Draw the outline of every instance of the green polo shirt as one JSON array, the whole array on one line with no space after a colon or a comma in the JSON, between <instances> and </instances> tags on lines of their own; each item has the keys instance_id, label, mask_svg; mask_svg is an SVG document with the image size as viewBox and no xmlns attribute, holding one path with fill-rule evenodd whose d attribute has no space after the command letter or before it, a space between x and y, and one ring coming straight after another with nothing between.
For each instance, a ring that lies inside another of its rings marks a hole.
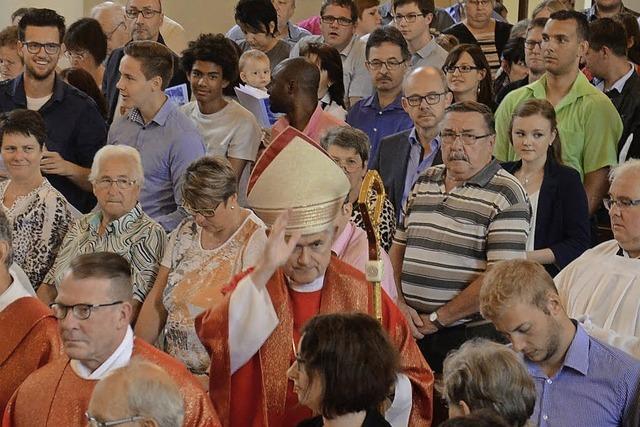
<instances>
[{"instance_id":1,"label":"green polo shirt","mask_svg":"<svg viewBox=\"0 0 640 427\"><path fill-rule=\"evenodd\" d=\"M562 148L562 158L564 163L575 168L583 179L586 174L617 163L617 145L623 130L622 121L617 111L607 96L592 85L580 71L569 92L555 107ZM494 154L499 161L512 161L518 158L509 138L509 129L512 115L517 106L523 101L531 98L546 99L546 74L537 81L514 91L506 96L495 113L496 127L496 139Z\"/></svg>"}]
</instances>

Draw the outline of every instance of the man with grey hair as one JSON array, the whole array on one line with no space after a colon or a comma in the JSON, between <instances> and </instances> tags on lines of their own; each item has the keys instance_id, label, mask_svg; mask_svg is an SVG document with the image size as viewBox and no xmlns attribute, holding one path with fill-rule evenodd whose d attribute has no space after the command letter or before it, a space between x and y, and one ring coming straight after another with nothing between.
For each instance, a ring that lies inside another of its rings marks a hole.
<instances>
[{"instance_id":1,"label":"man with grey hair","mask_svg":"<svg viewBox=\"0 0 640 427\"><path fill-rule=\"evenodd\" d=\"M143 301L154 283L159 263L162 258L166 241L165 232L159 224L144 213L138 199L144 180L144 175L138 151L132 147L107 145L96 153L89 178L98 202L98 210L82 217L71 226L62 244L52 268L44 279L43 285L38 290L39 297L48 304L53 301L64 274L72 260L80 254L102 251L115 252L125 257L132 267L133 305L133 318L135 319Z\"/></svg>"},{"instance_id":2,"label":"man with grey hair","mask_svg":"<svg viewBox=\"0 0 640 427\"><path fill-rule=\"evenodd\" d=\"M99 4L92 8L89 17L97 20L101 27L107 38L107 57L115 49L123 47L131 38L128 25L124 13L124 7L111 1L107 1Z\"/></svg>"},{"instance_id":3,"label":"man with grey hair","mask_svg":"<svg viewBox=\"0 0 640 427\"><path fill-rule=\"evenodd\" d=\"M141 358L133 358L128 365L117 369L96 384L89 405L87 416L89 422L104 423L124 422L126 420L150 423L157 427L173 427L182 426L184 417L184 404L178 387L169 375L160 367Z\"/></svg>"},{"instance_id":4,"label":"man with grey hair","mask_svg":"<svg viewBox=\"0 0 640 427\"><path fill-rule=\"evenodd\" d=\"M640 187L638 183L640 179L640 160L633 159L619 165L611 171L608 198L603 199L605 206L609 212L614 239L605 242L585 252L559 273L554 280L562 301L570 317L582 320L587 331L594 336L640 359L640 259Z\"/></svg>"},{"instance_id":5,"label":"man with grey hair","mask_svg":"<svg viewBox=\"0 0 640 427\"><path fill-rule=\"evenodd\" d=\"M37 299L27 276L17 264L13 263L12 227L6 215L0 211L0 335L2 339L0 343L0 413L2 413L10 397L26 377L36 370L60 355L61 345L57 331L56 322L49 309Z\"/></svg>"},{"instance_id":6,"label":"man with grey hair","mask_svg":"<svg viewBox=\"0 0 640 427\"><path fill-rule=\"evenodd\" d=\"M373 157L370 168L378 171L382 177L387 195L394 205L397 218L401 221L404 216L402 209L418 177L428 168L443 163L440 147L439 127L446 109L452 101L452 94L448 90L445 74L438 68L426 66L416 68L405 76L403 87L402 106L413 122L413 127L382 139L377 152Z\"/></svg>"},{"instance_id":7,"label":"man with grey hair","mask_svg":"<svg viewBox=\"0 0 640 427\"><path fill-rule=\"evenodd\" d=\"M444 164L432 167L424 171L417 180L404 206L404 219L398 226L390 252L390 256L398 285L398 307L402 310L424 356L435 372L442 372L442 362L449 351L458 347L467 339L477 336L499 339L500 337L490 324L482 322L478 312L478 296L484 272L499 260L525 257L525 247L529 229L531 212L525 191L516 178L504 170L492 156L495 137L493 114L487 106L473 101L465 101L450 105L445 111L440 134Z\"/></svg>"},{"instance_id":8,"label":"man with grey hair","mask_svg":"<svg viewBox=\"0 0 640 427\"><path fill-rule=\"evenodd\" d=\"M51 308L57 320L65 354L32 374L25 380L11 397L4 414L3 425L17 427L54 425L59 426L86 426L86 414L92 393L98 381L106 377L116 369L128 365L132 357L140 357L161 367L178 385L185 409L184 427L216 427L220 425L206 392L197 381L181 363L143 341L135 338L131 326L133 311L132 301L131 266L122 256L109 252L96 252L78 256L70 263Z\"/></svg>"}]
</instances>

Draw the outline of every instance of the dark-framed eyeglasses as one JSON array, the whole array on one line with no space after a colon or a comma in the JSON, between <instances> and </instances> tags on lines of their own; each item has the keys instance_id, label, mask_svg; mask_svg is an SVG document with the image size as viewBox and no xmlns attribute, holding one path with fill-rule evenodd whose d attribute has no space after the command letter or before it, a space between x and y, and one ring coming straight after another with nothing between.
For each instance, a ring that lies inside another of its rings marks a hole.
<instances>
[{"instance_id":1,"label":"dark-framed eyeglasses","mask_svg":"<svg viewBox=\"0 0 640 427\"><path fill-rule=\"evenodd\" d=\"M133 179L124 178L120 178L112 179L108 177L104 177L96 180L94 184L97 188L101 189L105 189L109 188L114 184L116 184L117 188L125 190L126 189L130 189L137 181Z\"/></svg>"},{"instance_id":2,"label":"dark-framed eyeglasses","mask_svg":"<svg viewBox=\"0 0 640 427\"><path fill-rule=\"evenodd\" d=\"M157 14L163 13L161 10L154 10L149 8L145 8L141 10L134 8L127 8L125 11L126 18L134 20L137 19L140 14L142 14L143 18L148 19L153 18Z\"/></svg>"},{"instance_id":3,"label":"dark-framed eyeglasses","mask_svg":"<svg viewBox=\"0 0 640 427\"><path fill-rule=\"evenodd\" d=\"M322 23L331 25L335 22L336 22L341 26L349 26L353 24L353 22L351 19L344 17L337 17L329 15L323 15L325 16L321 16L321 19Z\"/></svg>"},{"instance_id":4,"label":"dark-framed eyeglasses","mask_svg":"<svg viewBox=\"0 0 640 427\"><path fill-rule=\"evenodd\" d=\"M221 202L214 208L202 209L196 209L191 207L186 204L182 204L180 207L189 215L193 216L200 215L206 218L211 218L215 216L215 213Z\"/></svg>"},{"instance_id":5,"label":"dark-framed eyeglasses","mask_svg":"<svg viewBox=\"0 0 640 427\"><path fill-rule=\"evenodd\" d=\"M366 64L369 69L376 71L381 69L383 65L389 70L393 70L397 69L407 61L405 60L399 61L394 59L390 59L386 61L376 60L366 61Z\"/></svg>"},{"instance_id":6,"label":"dark-framed eyeglasses","mask_svg":"<svg viewBox=\"0 0 640 427\"><path fill-rule=\"evenodd\" d=\"M393 20L397 23L399 24L403 20L407 23L412 23L416 22L417 18L426 15L422 13L412 13L405 15L397 14L393 16Z\"/></svg>"},{"instance_id":7,"label":"dark-framed eyeglasses","mask_svg":"<svg viewBox=\"0 0 640 427\"><path fill-rule=\"evenodd\" d=\"M105 33L107 40L111 40L111 39L116 31L122 26L124 26L126 30L126 23L123 21L122 21L116 25L114 29L109 32Z\"/></svg>"},{"instance_id":8,"label":"dark-framed eyeglasses","mask_svg":"<svg viewBox=\"0 0 640 427\"><path fill-rule=\"evenodd\" d=\"M460 133L449 131L442 131L440 134L442 144L449 145L453 144L458 138L462 141L463 145L469 146L474 144L480 139L485 138L492 135L491 133L483 135L475 135L469 132L460 132Z\"/></svg>"},{"instance_id":9,"label":"dark-framed eyeglasses","mask_svg":"<svg viewBox=\"0 0 640 427\"><path fill-rule=\"evenodd\" d=\"M62 44L56 43L41 43L33 41L26 41L21 43L26 47L28 52L32 54L36 54L40 52L43 47L46 53L52 55L57 54L60 50Z\"/></svg>"},{"instance_id":10,"label":"dark-framed eyeglasses","mask_svg":"<svg viewBox=\"0 0 640 427\"><path fill-rule=\"evenodd\" d=\"M122 303L125 301L114 301L116 302L101 304L83 304L67 305L59 303L53 303L49 305L55 317L59 320L65 319L70 309L72 311L74 316L79 320L85 320L89 318L93 310L104 307L114 306Z\"/></svg>"},{"instance_id":11,"label":"dark-framed eyeglasses","mask_svg":"<svg viewBox=\"0 0 640 427\"><path fill-rule=\"evenodd\" d=\"M138 421L144 421L148 419L147 417L139 416L134 416L126 418L109 421L100 421L86 411L85 416L86 417L90 427L110 427Z\"/></svg>"},{"instance_id":12,"label":"dark-framed eyeglasses","mask_svg":"<svg viewBox=\"0 0 640 427\"><path fill-rule=\"evenodd\" d=\"M543 41L529 40L525 40L524 45L525 43L525 48L529 50L533 50L536 46L541 49L541 45Z\"/></svg>"},{"instance_id":13,"label":"dark-framed eyeglasses","mask_svg":"<svg viewBox=\"0 0 640 427\"><path fill-rule=\"evenodd\" d=\"M456 70L460 72L461 73L469 73L473 70L478 70L479 68L480 67L468 65L464 64L466 65L455 65L443 66L443 71L446 73L451 74L455 73Z\"/></svg>"},{"instance_id":14,"label":"dark-framed eyeglasses","mask_svg":"<svg viewBox=\"0 0 640 427\"><path fill-rule=\"evenodd\" d=\"M404 98L410 106L414 107L418 107L422 104L423 100L429 105L434 105L440 102L443 96L446 95L447 91L439 93L429 93L424 96L416 95L412 95Z\"/></svg>"},{"instance_id":15,"label":"dark-framed eyeglasses","mask_svg":"<svg viewBox=\"0 0 640 427\"><path fill-rule=\"evenodd\" d=\"M300 367L306 363L306 359L301 358L297 350L294 338L292 337L293 354L297 366L295 367L300 371Z\"/></svg>"},{"instance_id":16,"label":"dark-framed eyeglasses","mask_svg":"<svg viewBox=\"0 0 640 427\"><path fill-rule=\"evenodd\" d=\"M606 198L602 200L605 207L609 212L615 206L622 210L626 209L640 205L640 199L622 199Z\"/></svg>"}]
</instances>

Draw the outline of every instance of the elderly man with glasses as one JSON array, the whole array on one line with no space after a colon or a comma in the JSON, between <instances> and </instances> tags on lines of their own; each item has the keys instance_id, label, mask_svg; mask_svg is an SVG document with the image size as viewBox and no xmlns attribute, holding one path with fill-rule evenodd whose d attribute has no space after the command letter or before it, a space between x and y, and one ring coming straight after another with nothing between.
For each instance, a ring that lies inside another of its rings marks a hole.
<instances>
[{"instance_id":1,"label":"elderly man with glasses","mask_svg":"<svg viewBox=\"0 0 640 427\"><path fill-rule=\"evenodd\" d=\"M79 256L71 262L60 286L60 291L51 307L56 318L65 354L28 377L13 395L4 414L3 426L39 426L52 425L77 426L86 425L86 414L92 393L98 381L108 376L115 370L129 364L132 357L141 358L162 367L179 387L185 407L184 426L220 426L219 422L205 391L191 374L179 362L148 344L134 337L130 324L133 314L131 276L131 266L122 256L108 252L97 252ZM107 423L99 425L118 425Z\"/></svg>"},{"instance_id":2,"label":"elderly man with glasses","mask_svg":"<svg viewBox=\"0 0 640 427\"><path fill-rule=\"evenodd\" d=\"M83 216L71 226L61 246L54 264L38 290L39 297L48 304L54 300L63 277L71 261L79 255L99 251L108 251L120 254L131 264L133 299L131 303L133 309L132 318L135 319L143 301L153 285L164 251L166 236L162 227L143 212L138 200L141 188L144 182L144 175L138 151L128 146L106 146L97 152L89 178L93 185L94 193L98 201L98 209L94 212Z\"/></svg>"},{"instance_id":3,"label":"elderly man with glasses","mask_svg":"<svg viewBox=\"0 0 640 427\"><path fill-rule=\"evenodd\" d=\"M442 372L442 363L447 353L468 339L477 336L500 338L490 323L482 322L478 310L478 296L484 272L499 260L524 258L531 213L525 191L515 177L503 170L492 156L495 135L493 115L487 106L473 101L466 101L451 105L445 111L440 133L443 164L426 169L417 180L404 206L404 218L396 231L390 255L399 288L398 306L402 310L424 356L435 372Z\"/></svg>"},{"instance_id":4,"label":"elderly man with glasses","mask_svg":"<svg viewBox=\"0 0 640 427\"><path fill-rule=\"evenodd\" d=\"M640 359L640 275L640 188L637 183L640 176L640 160L631 159L613 169L610 174L610 185L608 197L604 199L604 205L609 212L614 239L605 242L586 252L571 263L556 276L554 280L562 302L571 318L582 320L587 332L607 343L623 350Z\"/></svg>"}]
</instances>

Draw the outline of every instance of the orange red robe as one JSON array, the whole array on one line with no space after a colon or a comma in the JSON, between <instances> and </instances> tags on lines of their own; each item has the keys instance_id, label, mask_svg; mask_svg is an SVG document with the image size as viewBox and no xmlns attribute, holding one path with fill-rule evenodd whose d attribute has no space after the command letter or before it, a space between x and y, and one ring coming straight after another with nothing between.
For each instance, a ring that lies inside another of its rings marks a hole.
<instances>
[{"instance_id":1,"label":"orange red robe","mask_svg":"<svg viewBox=\"0 0 640 427\"><path fill-rule=\"evenodd\" d=\"M62 357L62 347L57 328L57 321L48 307L34 297L24 297L16 300L0 312L0 415L4 410L6 405L15 391L20 385L31 373L58 357Z\"/></svg>"},{"instance_id":2,"label":"orange red robe","mask_svg":"<svg viewBox=\"0 0 640 427\"><path fill-rule=\"evenodd\" d=\"M96 381L83 379L74 372L70 365L70 359L64 356L43 367L28 377L12 397L5 411L1 427L37 426L42 427L85 427L87 423L85 415ZM214 427L220 425L216 414L199 382L176 360L141 340L135 338L132 357L141 357L163 368L178 385L185 402L185 410L184 427Z\"/></svg>"},{"instance_id":3,"label":"orange red robe","mask_svg":"<svg viewBox=\"0 0 640 427\"><path fill-rule=\"evenodd\" d=\"M229 307L230 293L220 304L199 316L196 320L198 335L211 356L210 385L210 396L223 425L235 427L279 427L295 426L301 420L311 416L310 411L298 404L286 373L293 360L292 338L298 341L300 330L307 320L317 314L344 312L364 312L372 314L373 289L361 272L333 256L327 269L322 289L316 292L302 293L291 290L281 269L272 276L267 285L267 290L279 321L278 325L255 355L231 376L229 345ZM433 374L420 352L401 313L387 295L383 292L383 326L400 352L402 373L411 381L413 403L410 420L410 426L431 426Z\"/></svg>"}]
</instances>

